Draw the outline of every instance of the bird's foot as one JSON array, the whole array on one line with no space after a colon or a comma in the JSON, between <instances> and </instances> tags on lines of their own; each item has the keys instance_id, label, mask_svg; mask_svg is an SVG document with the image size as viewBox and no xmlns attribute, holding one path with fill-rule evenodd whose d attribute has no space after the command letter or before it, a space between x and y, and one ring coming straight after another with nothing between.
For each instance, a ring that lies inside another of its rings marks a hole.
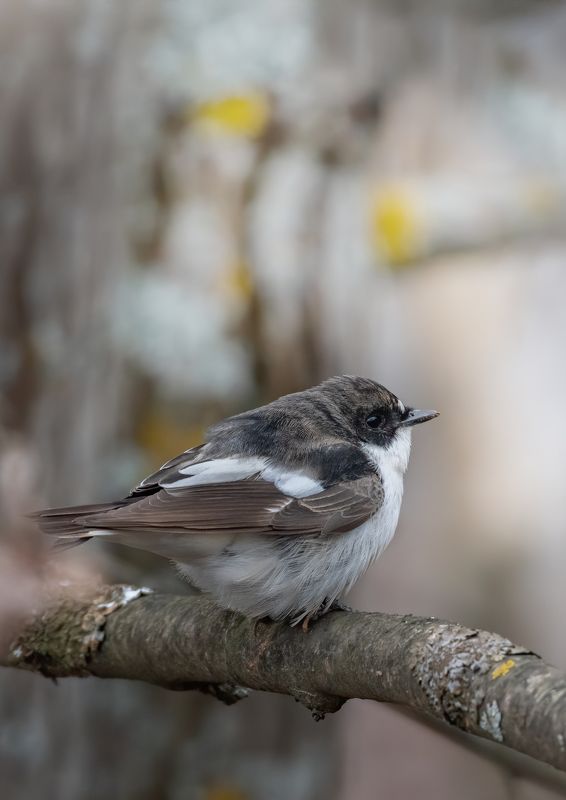
<instances>
[{"instance_id":1,"label":"bird's foot","mask_svg":"<svg viewBox=\"0 0 566 800\"><path fill-rule=\"evenodd\" d=\"M337 611L352 612L353 608L342 601L338 599L332 602L328 608L325 613L333 611Z\"/></svg>"},{"instance_id":2,"label":"bird's foot","mask_svg":"<svg viewBox=\"0 0 566 800\"><path fill-rule=\"evenodd\" d=\"M305 633L308 632L310 624L315 622L330 612L335 611L351 612L353 609L338 599L331 602L327 600L321 604L321 606L314 612L305 616L302 623L302 629Z\"/></svg>"},{"instance_id":3,"label":"bird's foot","mask_svg":"<svg viewBox=\"0 0 566 800\"><path fill-rule=\"evenodd\" d=\"M317 621L315 620L319 618L318 617L316 613L309 615L305 617L301 626L304 633L308 632L311 621Z\"/></svg>"}]
</instances>

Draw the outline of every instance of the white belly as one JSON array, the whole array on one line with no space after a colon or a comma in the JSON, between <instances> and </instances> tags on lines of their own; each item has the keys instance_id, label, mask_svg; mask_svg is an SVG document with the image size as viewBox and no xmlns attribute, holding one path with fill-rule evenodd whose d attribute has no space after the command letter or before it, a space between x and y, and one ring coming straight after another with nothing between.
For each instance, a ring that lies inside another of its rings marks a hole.
<instances>
[{"instance_id":1,"label":"white belly","mask_svg":"<svg viewBox=\"0 0 566 800\"><path fill-rule=\"evenodd\" d=\"M199 588L211 594L220 605L238 610L251 617L269 616L274 619L302 616L317 611L323 603L330 602L343 596L389 544L395 532L402 498L402 474L394 487L389 485L382 507L373 517L357 528L345 533L317 537L254 535L237 535L219 552L213 554L207 549L207 554L178 564L181 572Z\"/></svg>"}]
</instances>

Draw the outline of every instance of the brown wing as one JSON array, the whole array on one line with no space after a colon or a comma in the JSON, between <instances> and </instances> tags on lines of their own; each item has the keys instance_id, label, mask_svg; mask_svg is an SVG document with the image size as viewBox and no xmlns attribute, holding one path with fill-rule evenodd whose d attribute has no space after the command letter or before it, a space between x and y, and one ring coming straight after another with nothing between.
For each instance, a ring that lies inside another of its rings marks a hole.
<instances>
[{"instance_id":1,"label":"brown wing","mask_svg":"<svg viewBox=\"0 0 566 800\"><path fill-rule=\"evenodd\" d=\"M172 492L162 489L135 502L97 514L84 515L74 521L85 527L119 531L150 530L197 533L220 532L290 535L295 534L328 534L348 531L360 525L378 511L383 501L383 491L379 477L373 475L333 486L317 494L302 498L292 498L282 493L270 482L258 478L189 487Z\"/></svg>"},{"instance_id":2,"label":"brown wing","mask_svg":"<svg viewBox=\"0 0 566 800\"><path fill-rule=\"evenodd\" d=\"M356 480L338 484L327 489L320 493L305 498L293 500L278 513L272 523L274 533L336 533L345 532L357 527L376 513L383 503L383 487L376 474Z\"/></svg>"}]
</instances>

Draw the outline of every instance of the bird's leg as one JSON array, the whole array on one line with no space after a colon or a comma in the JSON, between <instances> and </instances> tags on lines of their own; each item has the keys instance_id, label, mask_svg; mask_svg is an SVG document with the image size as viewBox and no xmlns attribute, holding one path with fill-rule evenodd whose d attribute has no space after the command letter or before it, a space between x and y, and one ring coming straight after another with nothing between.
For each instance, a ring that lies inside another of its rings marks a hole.
<instances>
[{"instance_id":1,"label":"bird's leg","mask_svg":"<svg viewBox=\"0 0 566 800\"><path fill-rule=\"evenodd\" d=\"M336 599L327 607L324 613L327 613L333 611L337 611L352 612L353 608L346 604L342 601L340 599Z\"/></svg>"},{"instance_id":2,"label":"bird's leg","mask_svg":"<svg viewBox=\"0 0 566 800\"><path fill-rule=\"evenodd\" d=\"M334 611L339 611L350 612L354 609L337 599L331 601L328 597L316 611L305 616L302 625L302 629L304 632L308 632L310 624L317 621L328 613Z\"/></svg>"},{"instance_id":3,"label":"bird's leg","mask_svg":"<svg viewBox=\"0 0 566 800\"><path fill-rule=\"evenodd\" d=\"M311 621L311 620L315 620L315 622L318 617L316 611L314 614L309 615L305 616L305 617L301 626L304 633L307 633L309 629L309 625Z\"/></svg>"},{"instance_id":4,"label":"bird's leg","mask_svg":"<svg viewBox=\"0 0 566 800\"><path fill-rule=\"evenodd\" d=\"M349 606L339 599L330 600L330 598L327 598L320 607L316 614L317 619L325 615L330 612L334 611L338 611L351 612L353 609Z\"/></svg>"}]
</instances>

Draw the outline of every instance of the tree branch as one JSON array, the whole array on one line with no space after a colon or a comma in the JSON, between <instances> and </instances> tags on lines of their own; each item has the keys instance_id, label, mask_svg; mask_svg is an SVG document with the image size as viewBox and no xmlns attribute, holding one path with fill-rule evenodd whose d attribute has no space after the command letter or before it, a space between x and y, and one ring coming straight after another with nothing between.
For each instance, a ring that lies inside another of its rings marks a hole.
<instances>
[{"instance_id":1,"label":"tree branch","mask_svg":"<svg viewBox=\"0 0 566 800\"><path fill-rule=\"evenodd\" d=\"M79 596L69 592L54 598L26 624L14 641L0 650L0 665L31 669L53 678L75 675L142 680L171 689L202 689L232 703L246 694L238 686L292 695L311 710L317 719L340 708L347 698L362 698L401 704L446 722L466 732L495 741L566 771L566 676L529 651L493 633L435 619L360 612L334 612L319 621L307 632L282 624L255 622L221 609L204 597L177 597L124 586L98 587Z\"/></svg>"}]
</instances>

